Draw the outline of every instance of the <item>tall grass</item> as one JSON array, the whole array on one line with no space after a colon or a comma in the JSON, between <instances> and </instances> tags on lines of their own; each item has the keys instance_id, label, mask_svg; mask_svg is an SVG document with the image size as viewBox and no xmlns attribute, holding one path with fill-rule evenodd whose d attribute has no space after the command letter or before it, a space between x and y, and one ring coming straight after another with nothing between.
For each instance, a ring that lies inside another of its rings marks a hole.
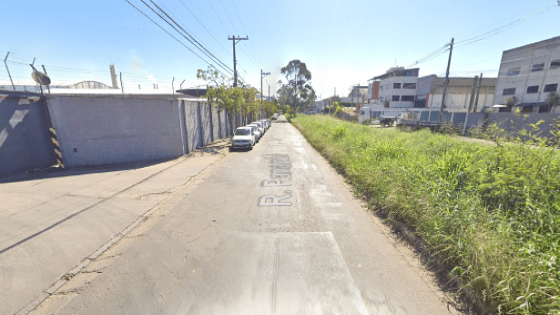
<instances>
[{"instance_id":1,"label":"tall grass","mask_svg":"<svg viewBox=\"0 0 560 315\"><path fill-rule=\"evenodd\" d=\"M301 116L292 119L292 123L299 128L312 145L326 157L369 201L370 207L381 212L392 222L403 224L421 238L433 264L445 272L450 281L459 285L460 291L487 314L560 314L560 283L558 256L560 252L560 153L552 148L534 148L530 146L498 143L491 145L469 142L424 130L410 133L392 129L373 128L336 120L325 116Z\"/></svg>"}]
</instances>

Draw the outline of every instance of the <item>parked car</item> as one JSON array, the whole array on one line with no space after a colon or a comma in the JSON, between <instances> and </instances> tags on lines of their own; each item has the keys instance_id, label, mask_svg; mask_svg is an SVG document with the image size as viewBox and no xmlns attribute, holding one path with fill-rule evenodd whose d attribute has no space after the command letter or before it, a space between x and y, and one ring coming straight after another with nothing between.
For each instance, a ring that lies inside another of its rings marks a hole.
<instances>
[{"instance_id":1,"label":"parked car","mask_svg":"<svg viewBox=\"0 0 560 315\"><path fill-rule=\"evenodd\" d=\"M267 121L265 120L267 119L262 119L257 122L262 122L264 126L266 132L268 130L270 126L269 125Z\"/></svg>"},{"instance_id":2,"label":"parked car","mask_svg":"<svg viewBox=\"0 0 560 315\"><path fill-rule=\"evenodd\" d=\"M254 124L250 124L245 127L249 127L253 128L253 132L254 132L256 138L256 142L260 141L260 139L262 136L262 132L259 127L258 125Z\"/></svg>"},{"instance_id":3,"label":"parked car","mask_svg":"<svg viewBox=\"0 0 560 315\"><path fill-rule=\"evenodd\" d=\"M269 119L262 119L261 121L265 122L266 126L267 124L267 128L268 130L271 126L271 123Z\"/></svg>"},{"instance_id":4,"label":"parked car","mask_svg":"<svg viewBox=\"0 0 560 315\"><path fill-rule=\"evenodd\" d=\"M280 114L276 113L272 116L272 120L277 120L277 119L279 115Z\"/></svg>"},{"instance_id":5,"label":"parked car","mask_svg":"<svg viewBox=\"0 0 560 315\"><path fill-rule=\"evenodd\" d=\"M253 128L249 127L241 127L237 128L231 141L232 145L232 149L245 148L252 149L256 142L256 137Z\"/></svg>"},{"instance_id":6,"label":"parked car","mask_svg":"<svg viewBox=\"0 0 560 315\"><path fill-rule=\"evenodd\" d=\"M255 125L259 126L259 127L261 131L261 135L262 133L264 136L265 131L266 131L264 127L264 124L263 123L258 121L255 121L250 124L257 124Z\"/></svg>"}]
</instances>

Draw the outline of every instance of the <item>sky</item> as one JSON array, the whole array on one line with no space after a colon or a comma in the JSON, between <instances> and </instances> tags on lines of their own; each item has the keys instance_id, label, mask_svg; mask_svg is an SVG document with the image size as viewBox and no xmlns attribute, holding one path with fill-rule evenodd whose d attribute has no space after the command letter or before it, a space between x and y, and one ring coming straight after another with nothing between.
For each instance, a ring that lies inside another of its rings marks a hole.
<instances>
[{"instance_id":1,"label":"sky","mask_svg":"<svg viewBox=\"0 0 560 315\"><path fill-rule=\"evenodd\" d=\"M344 0L286 0L276 1L242 0L151 0L165 11L212 54L229 68L233 68L232 43L228 36L248 36L249 40L239 42L236 47L239 76L248 84L260 88L260 70L272 73L263 79L263 94L267 96L269 84L272 95L278 89L277 80L285 79L279 70L291 60L298 59L305 63L312 74L311 82L318 96L324 99L333 95L346 96L354 84L366 85L369 78L382 74L392 66L420 67L420 76L435 74L444 77L448 59L448 52L419 65L414 63L449 43L452 38L459 42L534 15L522 23L506 29L492 37L467 45L456 44L451 64L451 76L472 77L481 73L486 77L497 77L502 51L560 35L560 5L540 14L536 14L548 6L559 4L554 0L423 0ZM206 69L208 64L191 52L189 48L209 62L216 65L151 11L141 0L127 0L184 43L183 45L152 22L125 0L56 1L4 1L2 5L0 56L3 60L10 51L7 63L15 84L32 84L30 63L36 58L35 66L44 65L54 85L73 83L89 80L111 84L108 64L114 64L118 75L122 75L125 92L151 92L156 82L160 91L172 91L172 82L175 89L199 86L207 83L196 78L197 69ZM3 65L0 69L0 85L10 84L8 73Z\"/></svg>"}]
</instances>

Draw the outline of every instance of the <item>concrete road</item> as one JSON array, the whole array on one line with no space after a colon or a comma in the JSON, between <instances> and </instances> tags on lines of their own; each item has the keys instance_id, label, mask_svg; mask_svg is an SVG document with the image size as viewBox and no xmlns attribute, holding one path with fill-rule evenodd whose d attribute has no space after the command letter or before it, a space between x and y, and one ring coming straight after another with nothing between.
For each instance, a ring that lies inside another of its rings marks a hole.
<instances>
[{"instance_id":1,"label":"concrete road","mask_svg":"<svg viewBox=\"0 0 560 315\"><path fill-rule=\"evenodd\" d=\"M172 209L156 213L46 299L32 314L395 314L455 314L429 274L406 247L396 242L379 220L364 210L341 178L290 124L275 123L252 151L230 153L210 172L205 175L188 191L176 191L180 199Z\"/></svg>"},{"instance_id":2,"label":"concrete road","mask_svg":"<svg viewBox=\"0 0 560 315\"><path fill-rule=\"evenodd\" d=\"M77 168L57 171L49 170L3 178L0 185L0 314L25 313L65 283L65 279L79 271L135 226L142 222L144 216L157 209L176 192L204 169L223 158L227 142L217 142L211 146L171 161L148 164L133 164L104 167Z\"/></svg>"}]
</instances>

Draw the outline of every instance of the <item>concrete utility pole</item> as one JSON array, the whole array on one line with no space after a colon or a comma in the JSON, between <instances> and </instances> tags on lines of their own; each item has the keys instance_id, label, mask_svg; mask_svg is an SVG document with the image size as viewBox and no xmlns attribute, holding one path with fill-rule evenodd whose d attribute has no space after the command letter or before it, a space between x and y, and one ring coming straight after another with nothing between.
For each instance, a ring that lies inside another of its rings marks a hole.
<instances>
[{"instance_id":1,"label":"concrete utility pole","mask_svg":"<svg viewBox=\"0 0 560 315\"><path fill-rule=\"evenodd\" d=\"M443 91L442 100L440 107L438 123L441 124L443 117L443 110L445 106L446 95L449 82L450 64L451 64L452 54L454 42L454 38L452 38L450 45L450 50L447 69L446 72L446 78L444 83L444 87Z\"/></svg>"},{"instance_id":2,"label":"concrete utility pole","mask_svg":"<svg viewBox=\"0 0 560 315\"><path fill-rule=\"evenodd\" d=\"M112 84L112 88L114 89L118 89L117 78L115 68L113 64L111 64L109 65L111 78Z\"/></svg>"},{"instance_id":3,"label":"concrete utility pole","mask_svg":"<svg viewBox=\"0 0 560 315\"><path fill-rule=\"evenodd\" d=\"M261 87L260 91L261 97L261 105L262 107L263 93L263 77L271 74L269 73L271 72L263 72L262 68L261 71L261 75L260 79Z\"/></svg>"},{"instance_id":4,"label":"concrete utility pole","mask_svg":"<svg viewBox=\"0 0 560 315\"><path fill-rule=\"evenodd\" d=\"M472 88L471 93L470 101L469 102L469 106L467 112L467 113L471 112L473 108L474 100L475 97L477 84L478 80L478 76L475 76L474 79Z\"/></svg>"},{"instance_id":5,"label":"concrete utility pole","mask_svg":"<svg viewBox=\"0 0 560 315\"><path fill-rule=\"evenodd\" d=\"M483 73L481 73L479 79L477 89L476 96L474 104L474 111L472 112L476 112L477 107L479 98L480 89L482 81Z\"/></svg>"},{"instance_id":6,"label":"concrete utility pole","mask_svg":"<svg viewBox=\"0 0 560 315\"><path fill-rule=\"evenodd\" d=\"M243 38L239 37L231 36L233 37L228 37L228 40L232 40L233 46L233 55L234 73L234 78L233 87L237 87L237 79L236 60L236 55L235 46L239 41L244 40L248 40L248 37Z\"/></svg>"}]
</instances>

